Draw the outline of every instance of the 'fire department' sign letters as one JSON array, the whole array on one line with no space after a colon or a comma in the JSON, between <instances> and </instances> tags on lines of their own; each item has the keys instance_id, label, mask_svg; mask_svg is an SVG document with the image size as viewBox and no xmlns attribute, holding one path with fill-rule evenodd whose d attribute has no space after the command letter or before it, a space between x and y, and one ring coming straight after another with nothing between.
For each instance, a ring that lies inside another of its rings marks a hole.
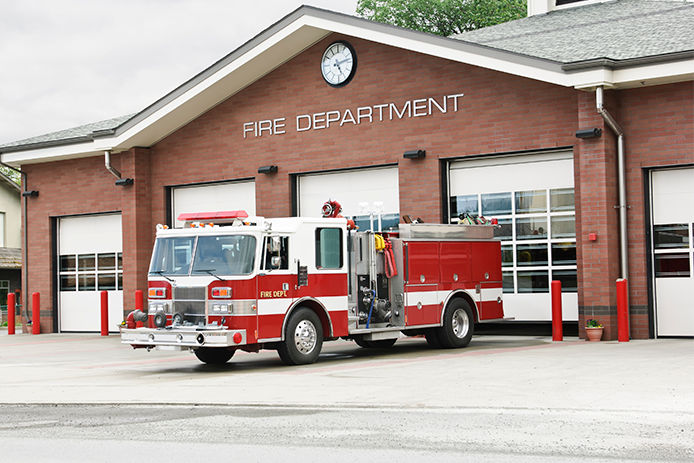
<instances>
[{"instance_id":1,"label":"'fire department' sign letters","mask_svg":"<svg viewBox=\"0 0 694 463\"><path fill-rule=\"evenodd\" d=\"M336 126L341 127L347 124L359 125L376 123L396 119L430 116L436 112L442 113L457 112L459 108L459 99L465 95L461 93L459 94L446 95L438 99L433 97L409 100L399 105L395 103L387 103L342 110L332 110L310 114L297 114L292 129L297 132L325 129ZM285 134L289 129L286 117L277 118L243 123L243 138Z\"/></svg>"}]
</instances>

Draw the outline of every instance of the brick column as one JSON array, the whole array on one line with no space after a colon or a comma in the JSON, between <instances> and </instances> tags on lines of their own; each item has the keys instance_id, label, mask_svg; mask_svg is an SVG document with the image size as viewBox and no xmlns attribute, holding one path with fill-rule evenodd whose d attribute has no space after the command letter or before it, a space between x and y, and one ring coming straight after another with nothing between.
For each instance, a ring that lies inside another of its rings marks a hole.
<instances>
[{"instance_id":1,"label":"brick column","mask_svg":"<svg viewBox=\"0 0 694 463\"><path fill-rule=\"evenodd\" d=\"M441 217L441 198L440 166L438 157L427 152L425 159L398 159L398 169L400 201L400 215L408 215L413 219L420 218L427 223L445 223L445 218Z\"/></svg>"},{"instance_id":2,"label":"brick column","mask_svg":"<svg viewBox=\"0 0 694 463\"><path fill-rule=\"evenodd\" d=\"M603 340L616 339L617 332L616 317L616 298L615 281L619 275L619 236L618 213L614 206L618 204L618 186L615 136L595 109L595 92L580 92L578 96L578 128L600 127L603 131L602 137L593 139L576 140L574 167L576 174L576 196L578 289L579 319L579 336L585 337L585 321L590 318L598 319L605 327ZM616 118L615 92L605 92L605 106ZM597 241L589 241L589 233L597 234Z\"/></svg>"},{"instance_id":3,"label":"brick column","mask_svg":"<svg viewBox=\"0 0 694 463\"><path fill-rule=\"evenodd\" d=\"M121 173L123 178L133 178L133 185L121 187L121 196L123 241L123 302L124 314L134 309L135 301L134 294L135 290L140 289L146 292L147 284L147 275L155 233L152 217L151 202L150 150L146 148L134 148L119 155L120 159Z\"/></svg>"}]
</instances>

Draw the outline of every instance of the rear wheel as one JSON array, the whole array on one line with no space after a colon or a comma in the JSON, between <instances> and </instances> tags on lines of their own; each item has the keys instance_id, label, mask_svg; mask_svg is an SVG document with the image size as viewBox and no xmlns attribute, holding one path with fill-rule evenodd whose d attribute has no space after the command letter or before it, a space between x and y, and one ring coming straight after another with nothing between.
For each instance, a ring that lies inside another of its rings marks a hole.
<instances>
[{"instance_id":1,"label":"rear wheel","mask_svg":"<svg viewBox=\"0 0 694 463\"><path fill-rule=\"evenodd\" d=\"M360 338L355 338L354 340L356 344L363 348L388 348L393 346L398 339L369 340L364 340Z\"/></svg>"},{"instance_id":2,"label":"rear wheel","mask_svg":"<svg viewBox=\"0 0 694 463\"><path fill-rule=\"evenodd\" d=\"M445 348L456 348L468 346L474 331L474 316L471 308L468 302L463 299L457 298L450 302L444 314L443 326L437 329L436 334L441 346Z\"/></svg>"},{"instance_id":3,"label":"rear wheel","mask_svg":"<svg viewBox=\"0 0 694 463\"><path fill-rule=\"evenodd\" d=\"M323 329L319 317L311 310L302 306L292 313L286 326L285 339L278 347L278 353L281 359L285 364L290 365L308 364L313 363L317 360L320 353L323 341Z\"/></svg>"},{"instance_id":4,"label":"rear wheel","mask_svg":"<svg viewBox=\"0 0 694 463\"><path fill-rule=\"evenodd\" d=\"M201 347L193 351L197 358L204 363L214 365L221 365L227 363L231 359L235 352L235 349Z\"/></svg>"}]
</instances>

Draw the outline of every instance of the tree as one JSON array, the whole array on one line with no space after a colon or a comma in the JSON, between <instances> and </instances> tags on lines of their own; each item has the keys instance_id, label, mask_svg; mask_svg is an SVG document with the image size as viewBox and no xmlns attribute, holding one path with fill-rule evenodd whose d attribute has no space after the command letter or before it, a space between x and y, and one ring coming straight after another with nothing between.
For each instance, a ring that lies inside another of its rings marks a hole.
<instances>
[{"instance_id":1,"label":"tree","mask_svg":"<svg viewBox=\"0 0 694 463\"><path fill-rule=\"evenodd\" d=\"M526 0L358 0L356 13L362 17L375 21L444 36L448 36L525 17L527 13Z\"/></svg>"},{"instance_id":2,"label":"tree","mask_svg":"<svg viewBox=\"0 0 694 463\"><path fill-rule=\"evenodd\" d=\"M0 170L4 175L8 177L16 183L21 186L21 175L17 172L11 169L7 168L3 166L0 166Z\"/></svg>"}]
</instances>

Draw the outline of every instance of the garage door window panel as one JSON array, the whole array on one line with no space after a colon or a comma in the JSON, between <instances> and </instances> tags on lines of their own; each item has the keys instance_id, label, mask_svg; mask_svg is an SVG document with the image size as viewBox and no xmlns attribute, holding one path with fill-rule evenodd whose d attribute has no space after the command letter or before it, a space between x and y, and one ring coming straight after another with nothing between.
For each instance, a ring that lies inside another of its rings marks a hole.
<instances>
[{"instance_id":1,"label":"garage door window panel","mask_svg":"<svg viewBox=\"0 0 694 463\"><path fill-rule=\"evenodd\" d=\"M451 218L455 218L454 223L456 223L460 215L466 213L474 215L478 215L479 207L479 198L477 194L473 195L451 196Z\"/></svg>"},{"instance_id":2,"label":"garage door window panel","mask_svg":"<svg viewBox=\"0 0 694 463\"><path fill-rule=\"evenodd\" d=\"M551 219L551 234L552 238L575 238L575 216L552 216Z\"/></svg>"},{"instance_id":3,"label":"garage door window panel","mask_svg":"<svg viewBox=\"0 0 694 463\"><path fill-rule=\"evenodd\" d=\"M551 247L552 257L552 265L557 266L576 265L576 243L552 243Z\"/></svg>"},{"instance_id":4,"label":"garage door window panel","mask_svg":"<svg viewBox=\"0 0 694 463\"><path fill-rule=\"evenodd\" d=\"M559 212L574 211L575 207L574 188L564 188L562 189L554 189L550 190L550 212Z\"/></svg>"},{"instance_id":5,"label":"garage door window panel","mask_svg":"<svg viewBox=\"0 0 694 463\"><path fill-rule=\"evenodd\" d=\"M547 244L543 243L544 244L519 244L516 246L517 250L517 265L526 267L531 266L542 266L546 267L548 264L548 251Z\"/></svg>"},{"instance_id":6,"label":"garage door window panel","mask_svg":"<svg viewBox=\"0 0 694 463\"><path fill-rule=\"evenodd\" d=\"M691 273L690 266L690 257L689 253L669 253L667 254L656 254L655 259L655 274L656 278L665 278L690 277Z\"/></svg>"},{"instance_id":7,"label":"garage door window panel","mask_svg":"<svg viewBox=\"0 0 694 463\"><path fill-rule=\"evenodd\" d=\"M577 292L577 270L552 270L552 280L559 280L561 283L561 287L562 291L569 292Z\"/></svg>"},{"instance_id":8,"label":"garage door window panel","mask_svg":"<svg viewBox=\"0 0 694 463\"><path fill-rule=\"evenodd\" d=\"M518 293L545 293L549 292L549 279L547 271L517 271L518 285Z\"/></svg>"},{"instance_id":9,"label":"garage door window panel","mask_svg":"<svg viewBox=\"0 0 694 463\"><path fill-rule=\"evenodd\" d=\"M487 216L508 215L512 214L512 196L510 192L504 192L502 193L482 194L481 197L482 215Z\"/></svg>"},{"instance_id":10,"label":"garage door window panel","mask_svg":"<svg viewBox=\"0 0 694 463\"><path fill-rule=\"evenodd\" d=\"M520 214L531 213L542 213L547 211L547 190L533 190L531 191L526 191L516 192L515 197L516 213Z\"/></svg>"},{"instance_id":11,"label":"garage door window panel","mask_svg":"<svg viewBox=\"0 0 694 463\"><path fill-rule=\"evenodd\" d=\"M688 224L667 224L663 225L654 225L654 241L655 249L662 249L685 248L689 248L689 229Z\"/></svg>"},{"instance_id":12,"label":"garage door window panel","mask_svg":"<svg viewBox=\"0 0 694 463\"><path fill-rule=\"evenodd\" d=\"M501 219L498 219L498 226L494 230L494 237L499 239L503 241L513 239L513 219L509 218L505 218Z\"/></svg>"},{"instance_id":13,"label":"garage door window panel","mask_svg":"<svg viewBox=\"0 0 694 463\"><path fill-rule=\"evenodd\" d=\"M523 217L516 219L516 239L520 240L537 239L542 239L547 237L547 217Z\"/></svg>"}]
</instances>

